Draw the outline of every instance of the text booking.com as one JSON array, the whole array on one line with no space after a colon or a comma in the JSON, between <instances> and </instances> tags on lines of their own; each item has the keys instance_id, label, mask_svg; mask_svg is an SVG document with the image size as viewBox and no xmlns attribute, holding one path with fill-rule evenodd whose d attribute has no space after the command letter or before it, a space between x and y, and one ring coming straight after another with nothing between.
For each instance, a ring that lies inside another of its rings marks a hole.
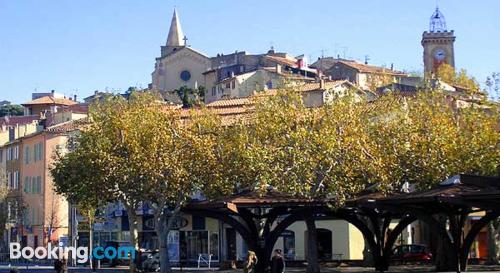
<instances>
[{"instance_id":1,"label":"text booking.com","mask_svg":"<svg viewBox=\"0 0 500 273\"><path fill-rule=\"evenodd\" d=\"M21 247L21 243L10 243L9 247L10 259L34 259L32 258L41 259L60 259L58 260L66 259L70 257L78 263L85 263L91 259L101 260L106 259L110 260L115 259L135 259L135 248L128 246L121 246L117 248L115 247L109 246L105 248L100 246L93 248L91 252L90 252L88 247L73 247L53 246L50 242L47 247Z\"/></svg>"}]
</instances>

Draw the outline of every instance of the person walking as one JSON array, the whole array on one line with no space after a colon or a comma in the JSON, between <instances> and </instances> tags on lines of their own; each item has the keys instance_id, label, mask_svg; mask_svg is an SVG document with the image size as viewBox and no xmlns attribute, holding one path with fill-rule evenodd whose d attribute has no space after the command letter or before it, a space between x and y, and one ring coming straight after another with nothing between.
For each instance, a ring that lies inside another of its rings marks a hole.
<instances>
[{"instance_id":1,"label":"person walking","mask_svg":"<svg viewBox=\"0 0 500 273\"><path fill-rule=\"evenodd\" d=\"M243 272L246 273L255 273L255 267L258 262L258 259L254 251L248 251L247 257Z\"/></svg>"},{"instance_id":2,"label":"person walking","mask_svg":"<svg viewBox=\"0 0 500 273\"><path fill-rule=\"evenodd\" d=\"M271 260L271 273L284 273L285 266L285 262L280 249L276 249L274 252L274 254Z\"/></svg>"},{"instance_id":3,"label":"person walking","mask_svg":"<svg viewBox=\"0 0 500 273\"><path fill-rule=\"evenodd\" d=\"M68 273L68 266L66 258L63 258L61 261L61 273Z\"/></svg>"},{"instance_id":4,"label":"person walking","mask_svg":"<svg viewBox=\"0 0 500 273\"><path fill-rule=\"evenodd\" d=\"M59 259L55 259L54 262L54 269L56 273L62 273L62 261L58 258Z\"/></svg>"}]
</instances>

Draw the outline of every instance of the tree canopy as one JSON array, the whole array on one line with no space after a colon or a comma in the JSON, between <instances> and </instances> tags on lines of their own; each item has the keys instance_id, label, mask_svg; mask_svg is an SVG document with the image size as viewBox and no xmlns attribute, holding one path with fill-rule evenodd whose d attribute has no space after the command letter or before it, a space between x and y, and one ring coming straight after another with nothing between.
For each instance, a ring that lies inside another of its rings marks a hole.
<instances>
[{"instance_id":1,"label":"tree canopy","mask_svg":"<svg viewBox=\"0 0 500 273\"><path fill-rule=\"evenodd\" d=\"M0 117L9 116L19 116L23 115L24 111L22 106L21 105L17 105L9 104L10 105L6 105L0 106Z\"/></svg>"},{"instance_id":2,"label":"tree canopy","mask_svg":"<svg viewBox=\"0 0 500 273\"><path fill-rule=\"evenodd\" d=\"M201 194L208 198L216 198L250 187L263 190L270 186L289 194L308 197L328 196L337 198L334 206L340 206L343 201L354 196L367 186L376 183L386 192L399 191L404 183L413 183L419 188L428 188L457 173L472 173L486 175L498 174L500 163L500 143L498 106L492 104L486 108L478 104L458 109L451 99L439 91L423 91L413 96L405 97L395 94L387 94L374 101L361 100L349 92L321 107L307 109L302 102L302 94L293 90L280 90L276 96L262 96L243 118L235 118L229 125L223 124L219 116L204 108L173 110L157 100L155 94L132 92L128 100L121 97L110 97L92 107L90 115L91 123L81 131L76 149L64 155L55 165L52 171L57 191L72 201L87 200L98 203L120 202L127 208L132 238L137 245L137 223L134 219L136 209L147 202L155 208L156 229L162 236L167 234L176 215L191 197ZM160 245L160 250L163 270L167 270L166 245Z\"/></svg>"}]
</instances>

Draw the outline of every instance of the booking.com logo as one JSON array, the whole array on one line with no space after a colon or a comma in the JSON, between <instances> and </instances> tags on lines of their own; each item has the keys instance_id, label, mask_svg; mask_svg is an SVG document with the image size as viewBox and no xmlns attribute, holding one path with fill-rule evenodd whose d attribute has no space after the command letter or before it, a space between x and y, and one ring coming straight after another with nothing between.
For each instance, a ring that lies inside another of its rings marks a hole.
<instances>
[{"instance_id":1,"label":"booking.com logo","mask_svg":"<svg viewBox=\"0 0 500 273\"><path fill-rule=\"evenodd\" d=\"M41 246L36 248L28 247L21 248L20 243L9 243L10 259L17 259L21 258L26 259L32 259L33 257L37 259L62 259L70 257L80 263L84 263L88 262L90 258L100 260L104 259L127 258L134 259L136 250L132 247L121 246L117 248L110 246L105 248L100 246L94 248L90 254L88 247L63 247L61 243L60 246L53 246L49 242L47 248Z\"/></svg>"}]
</instances>

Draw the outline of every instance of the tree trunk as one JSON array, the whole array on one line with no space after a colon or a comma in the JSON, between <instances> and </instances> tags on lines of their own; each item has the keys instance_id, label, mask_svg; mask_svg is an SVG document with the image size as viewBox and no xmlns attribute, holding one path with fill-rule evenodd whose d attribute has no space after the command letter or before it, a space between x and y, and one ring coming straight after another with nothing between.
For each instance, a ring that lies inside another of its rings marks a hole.
<instances>
[{"instance_id":1,"label":"tree trunk","mask_svg":"<svg viewBox=\"0 0 500 273\"><path fill-rule=\"evenodd\" d=\"M91 216L89 212L89 215L87 215L89 223L89 251L92 251L93 249L93 215ZM89 255L89 266L92 271L93 268L94 270L93 261L92 255Z\"/></svg>"},{"instance_id":2,"label":"tree trunk","mask_svg":"<svg viewBox=\"0 0 500 273\"><path fill-rule=\"evenodd\" d=\"M489 222L487 228L488 226L488 232L487 230L488 238L488 254L487 263L489 264L496 265L499 263L498 256L498 246L497 241L498 231L496 227L499 221L500 220L496 219L494 220Z\"/></svg>"},{"instance_id":3,"label":"tree trunk","mask_svg":"<svg viewBox=\"0 0 500 273\"><path fill-rule=\"evenodd\" d=\"M154 216L158 218L156 220L157 226L156 230L158 237L159 243L160 265L160 273L170 273L172 272L168 250L168 235L179 212L176 209L168 218L163 212L159 215Z\"/></svg>"},{"instance_id":4,"label":"tree trunk","mask_svg":"<svg viewBox=\"0 0 500 273\"><path fill-rule=\"evenodd\" d=\"M436 246L436 254L435 261L436 271L455 271L459 269L459 263L458 258L456 254L456 250L447 244L444 238L442 238L443 234L437 230L432 229L433 240L437 241ZM447 217L444 215L439 215L436 219L440 224L441 226L445 227L446 225Z\"/></svg>"},{"instance_id":5,"label":"tree trunk","mask_svg":"<svg viewBox=\"0 0 500 273\"><path fill-rule=\"evenodd\" d=\"M135 211L135 208L129 207L131 206L124 205L127 211L129 224L130 233L130 237L131 243L134 248L136 251L136 255L138 255L138 260L140 261L139 243L138 236L138 218ZM130 259L130 267L129 271L132 273L135 273L136 269L136 262L134 259Z\"/></svg>"},{"instance_id":6,"label":"tree trunk","mask_svg":"<svg viewBox=\"0 0 500 273\"><path fill-rule=\"evenodd\" d=\"M315 217L311 216L307 218L306 219L307 230L308 238L308 245L307 243L308 256L307 258L308 264L306 273L320 273L320 269L318 259L318 251L317 236L317 232L315 223L314 218Z\"/></svg>"},{"instance_id":7,"label":"tree trunk","mask_svg":"<svg viewBox=\"0 0 500 273\"><path fill-rule=\"evenodd\" d=\"M168 245L167 246L168 231L166 231L166 218L163 213L156 221L157 225L156 230L158 237L159 242L160 268L160 272L163 273L170 273L171 269L169 260Z\"/></svg>"}]
</instances>

